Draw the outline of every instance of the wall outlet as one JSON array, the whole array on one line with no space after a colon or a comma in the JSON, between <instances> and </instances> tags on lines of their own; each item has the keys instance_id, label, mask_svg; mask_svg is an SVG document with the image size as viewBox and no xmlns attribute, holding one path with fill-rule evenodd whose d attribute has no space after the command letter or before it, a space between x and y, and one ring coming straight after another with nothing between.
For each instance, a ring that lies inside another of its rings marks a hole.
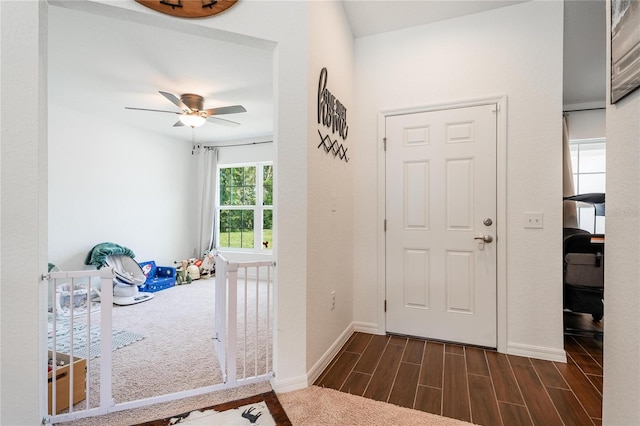
<instances>
[{"instance_id":1,"label":"wall outlet","mask_svg":"<svg viewBox=\"0 0 640 426\"><path fill-rule=\"evenodd\" d=\"M330 295L331 296L330 301L331 302L330 309L333 310L335 309L335 301L336 295L335 290L331 292Z\"/></svg>"},{"instance_id":2,"label":"wall outlet","mask_svg":"<svg viewBox=\"0 0 640 426\"><path fill-rule=\"evenodd\" d=\"M524 228L543 228L543 212L524 212Z\"/></svg>"}]
</instances>

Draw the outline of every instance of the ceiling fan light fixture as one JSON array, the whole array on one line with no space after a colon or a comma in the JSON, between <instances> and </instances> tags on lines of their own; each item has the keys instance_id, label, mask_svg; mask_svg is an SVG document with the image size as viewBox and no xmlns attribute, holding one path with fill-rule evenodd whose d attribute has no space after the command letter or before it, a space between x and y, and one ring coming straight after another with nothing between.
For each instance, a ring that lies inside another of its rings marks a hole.
<instances>
[{"instance_id":1,"label":"ceiling fan light fixture","mask_svg":"<svg viewBox=\"0 0 640 426\"><path fill-rule=\"evenodd\" d=\"M197 112L188 113L182 114L178 119L185 125L193 128L201 126L206 122L206 118Z\"/></svg>"}]
</instances>

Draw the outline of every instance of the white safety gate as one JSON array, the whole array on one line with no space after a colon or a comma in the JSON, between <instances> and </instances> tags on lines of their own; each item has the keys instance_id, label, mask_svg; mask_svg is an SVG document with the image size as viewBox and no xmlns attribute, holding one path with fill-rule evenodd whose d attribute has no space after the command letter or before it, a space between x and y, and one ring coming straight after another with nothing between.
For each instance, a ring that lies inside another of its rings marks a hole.
<instances>
[{"instance_id":1,"label":"white safety gate","mask_svg":"<svg viewBox=\"0 0 640 426\"><path fill-rule=\"evenodd\" d=\"M48 415L43 418L43 424L63 422L180 399L248 384L269 380L274 377L272 355L273 311L273 261L253 262L230 262L218 255L216 260L215 297L213 303L215 311L215 337L213 345L222 371L223 383L139 400L116 403L113 397L112 386L112 322L113 308L111 291L99 291L95 281L99 279L101 288L111 290L113 271L109 268L93 271L51 272L43 277L50 282L49 343L49 363L48 367L49 389ZM92 352L90 334L93 326L100 326L99 402L97 407L90 406L91 385L89 379L94 366L89 356L81 357ZM70 343L65 353L60 353L52 348L60 348L58 337L63 328ZM99 292L102 300L97 308L91 297ZM78 339L87 342L79 349L75 343Z\"/></svg>"}]
</instances>

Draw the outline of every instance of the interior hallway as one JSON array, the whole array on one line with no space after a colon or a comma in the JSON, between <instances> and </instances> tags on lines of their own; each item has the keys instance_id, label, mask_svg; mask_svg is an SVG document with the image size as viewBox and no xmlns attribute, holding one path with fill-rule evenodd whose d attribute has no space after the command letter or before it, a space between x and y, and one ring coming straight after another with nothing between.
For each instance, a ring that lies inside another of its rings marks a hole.
<instances>
[{"instance_id":1,"label":"interior hallway","mask_svg":"<svg viewBox=\"0 0 640 426\"><path fill-rule=\"evenodd\" d=\"M483 425L602 425L603 354L601 341L590 337L565 336L566 364L503 354L487 349L395 336L381 336L355 332L314 384L324 386L373 399Z\"/></svg>"}]
</instances>

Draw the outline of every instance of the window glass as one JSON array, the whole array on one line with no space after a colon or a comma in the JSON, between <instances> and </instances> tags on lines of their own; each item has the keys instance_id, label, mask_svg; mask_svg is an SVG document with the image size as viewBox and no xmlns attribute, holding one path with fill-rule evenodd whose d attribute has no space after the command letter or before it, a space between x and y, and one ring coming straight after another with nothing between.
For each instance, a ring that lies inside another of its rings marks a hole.
<instances>
[{"instance_id":1,"label":"window glass","mask_svg":"<svg viewBox=\"0 0 640 426\"><path fill-rule=\"evenodd\" d=\"M220 209L220 238L219 245L223 247L244 248L254 248L254 226L253 222L254 210L224 210Z\"/></svg>"},{"instance_id":2,"label":"window glass","mask_svg":"<svg viewBox=\"0 0 640 426\"><path fill-rule=\"evenodd\" d=\"M605 173L598 173L596 174L580 174L578 180L579 194L591 193L605 193Z\"/></svg>"},{"instance_id":3,"label":"window glass","mask_svg":"<svg viewBox=\"0 0 640 426\"><path fill-rule=\"evenodd\" d=\"M219 187L217 207L217 230L218 234L217 247L262 250L271 250L273 246L272 224L273 220L272 210L273 200L273 165L265 163L253 163L255 164L224 167L219 167Z\"/></svg>"},{"instance_id":4,"label":"window glass","mask_svg":"<svg viewBox=\"0 0 640 426\"><path fill-rule=\"evenodd\" d=\"M573 171L573 177L576 194L597 193L606 193L606 143L604 139L587 139L570 141L570 148ZM590 205L582 203L578 203L578 219L580 228L593 233L604 233L605 225L605 217L595 215L594 207Z\"/></svg>"},{"instance_id":5,"label":"window glass","mask_svg":"<svg viewBox=\"0 0 640 426\"><path fill-rule=\"evenodd\" d=\"M579 155L580 169L580 173L590 173L597 172L604 173L606 170L606 158L605 143L587 143L580 145Z\"/></svg>"},{"instance_id":6,"label":"window glass","mask_svg":"<svg viewBox=\"0 0 640 426\"><path fill-rule=\"evenodd\" d=\"M263 210L263 233L262 240L263 248L267 249L271 249L273 246L273 217L272 210Z\"/></svg>"},{"instance_id":7,"label":"window glass","mask_svg":"<svg viewBox=\"0 0 640 426\"><path fill-rule=\"evenodd\" d=\"M265 165L263 168L263 205L269 206L273 205L273 165Z\"/></svg>"}]
</instances>

